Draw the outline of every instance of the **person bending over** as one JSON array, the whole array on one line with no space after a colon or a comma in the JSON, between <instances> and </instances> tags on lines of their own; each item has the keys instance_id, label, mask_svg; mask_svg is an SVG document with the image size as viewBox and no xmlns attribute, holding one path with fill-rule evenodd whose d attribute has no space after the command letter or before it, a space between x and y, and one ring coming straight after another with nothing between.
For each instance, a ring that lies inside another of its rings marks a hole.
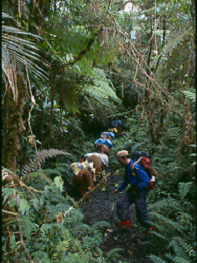
<instances>
[{"instance_id":1,"label":"person bending over","mask_svg":"<svg viewBox=\"0 0 197 263\"><path fill-rule=\"evenodd\" d=\"M136 216L140 224L146 228L146 229L150 229L151 226L149 222L150 220L147 211L146 202L147 188L146 188L149 183L149 178L141 165L137 163L133 165L133 160L129 156L128 151L122 150L117 153L117 157L120 164L125 167L125 173L123 182L120 187L119 187L113 191L113 194L118 193L116 192L123 191L130 183L130 188L123 194L122 198L118 200L117 205L117 214L119 222L117 227L120 229L129 229L130 225L126 211L126 210L131 204L135 203Z\"/></svg>"}]
</instances>

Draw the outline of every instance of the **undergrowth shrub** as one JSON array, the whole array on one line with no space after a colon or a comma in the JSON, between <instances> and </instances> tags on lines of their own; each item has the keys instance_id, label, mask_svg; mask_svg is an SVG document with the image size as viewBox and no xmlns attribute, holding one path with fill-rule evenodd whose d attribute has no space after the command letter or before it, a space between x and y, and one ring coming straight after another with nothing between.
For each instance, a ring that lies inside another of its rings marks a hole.
<instances>
[{"instance_id":1,"label":"undergrowth shrub","mask_svg":"<svg viewBox=\"0 0 197 263\"><path fill-rule=\"evenodd\" d=\"M115 250L114 253L108 254L104 258L102 250L98 248L102 240L101 228L109 227L110 223L103 221L97 222L91 227L83 223L83 215L78 208L73 208L75 201L68 195L63 195L63 180L61 175L66 171L61 169L54 171L47 169L28 174L28 176L19 178L19 176L11 171L3 168L4 178L12 176L11 181L5 183L2 189L3 205L3 230L2 234L3 248L3 262L18 262L19 257L21 262L51 262L85 262L104 262L108 263L119 256L119 250ZM95 250L99 251L99 257L95 258L93 254ZM51 173L56 177L51 180Z\"/></svg>"}]
</instances>

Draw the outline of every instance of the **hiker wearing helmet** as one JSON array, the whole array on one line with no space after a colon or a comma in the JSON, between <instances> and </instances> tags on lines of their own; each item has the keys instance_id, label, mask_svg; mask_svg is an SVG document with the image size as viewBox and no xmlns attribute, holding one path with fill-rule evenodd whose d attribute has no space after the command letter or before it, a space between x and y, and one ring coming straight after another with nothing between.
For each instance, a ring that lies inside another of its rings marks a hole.
<instances>
[{"instance_id":1,"label":"hiker wearing helmet","mask_svg":"<svg viewBox=\"0 0 197 263\"><path fill-rule=\"evenodd\" d=\"M120 187L119 187L113 191L113 194L118 193L116 192L123 191L130 183L130 188L123 194L122 198L118 200L117 205L117 214L119 222L117 227L120 229L129 229L130 225L127 214L125 210L133 203L135 203L136 216L138 220L141 225L148 229L150 228L149 217L147 212L146 203L147 187L149 183L149 178L147 174L139 163L134 164L133 160L129 156L128 151L122 150L117 153L117 157L120 164L125 167L125 174L123 182Z\"/></svg>"}]
</instances>

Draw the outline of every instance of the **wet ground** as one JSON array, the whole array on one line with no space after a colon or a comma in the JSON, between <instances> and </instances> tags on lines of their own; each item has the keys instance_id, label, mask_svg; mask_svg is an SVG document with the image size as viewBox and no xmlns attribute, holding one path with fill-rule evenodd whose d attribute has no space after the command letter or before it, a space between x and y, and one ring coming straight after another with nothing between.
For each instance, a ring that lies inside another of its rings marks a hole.
<instances>
[{"instance_id":1,"label":"wet ground","mask_svg":"<svg viewBox=\"0 0 197 263\"><path fill-rule=\"evenodd\" d=\"M116 183L122 181L122 175L113 175L112 169L108 169L109 174L106 185L104 189L98 189L94 191L91 195L91 201L84 201L78 205L84 215L84 223L91 226L95 223L99 221L106 221L110 223L110 227L103 230L104 237L100 247L105 254L112 249L117 248L121 248L124 250L118 254L121 254L121 258L118 258L116 262L122 261L122 262L145 263L153 262L147 257L151 252L151 248L149 243L140 241L144 234L144 228L140 227L137 222L135 216L135 209L134 205L130 206L129 210L128 210L132 227L131 231L125 233L121 233L117 234L116 229L117 218L116 215L116 203L117 199L121 197L122 193L113 196L112 192L114 188ZM114 210L111 209L114 205Z\"/></svg>"}]
</instances>

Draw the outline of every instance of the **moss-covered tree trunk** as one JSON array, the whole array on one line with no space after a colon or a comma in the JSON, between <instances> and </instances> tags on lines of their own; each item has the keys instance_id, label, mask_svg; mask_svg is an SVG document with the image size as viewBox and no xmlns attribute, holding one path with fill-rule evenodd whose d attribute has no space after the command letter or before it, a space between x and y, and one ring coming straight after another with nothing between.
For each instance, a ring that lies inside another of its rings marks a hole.
<instances>
[{"instance_id":1,"label":"moss-covered tree trunk","mask_svg":"<svg viewBox=\"0 0 197 263\"><path fill-rule=\"evenodd\" d=\"M20 145L22 132L24 128L24 126L22 118L24 105L27 92L27 90L20 76L19 75L17 80L18 96L18 100L16 104L13 99L13 95L10 89L5 96L5 102L3 106L3 110L6 114L3 120L3 137L2 144L3 146L2 165L7 168L12 170L16 170L17 168L18 152L20 149Z\"/></svg>"}]
</instances>

